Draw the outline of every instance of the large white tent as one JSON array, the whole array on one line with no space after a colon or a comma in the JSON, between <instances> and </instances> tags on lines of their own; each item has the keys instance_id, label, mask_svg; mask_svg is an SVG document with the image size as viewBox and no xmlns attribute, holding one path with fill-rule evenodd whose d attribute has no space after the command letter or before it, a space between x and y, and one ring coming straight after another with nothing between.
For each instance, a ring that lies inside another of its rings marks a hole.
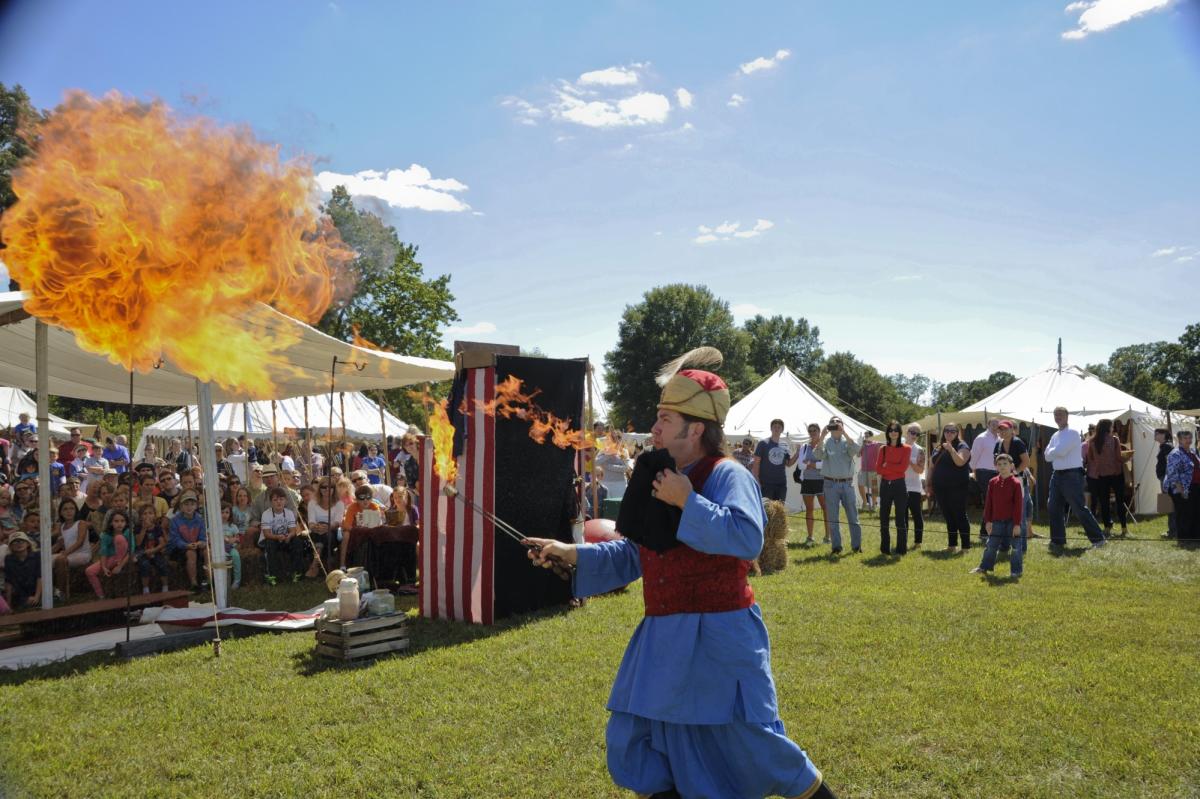
<instances>
[{"instance_id":1,"label":"large white tent","mask_svg":"<svg viewBox=\"0 0 1200 799\"><path fill-rule=\"evenodd\" d=\"M19 389L8 387L0 387L0 430L16 426L20 421L20 414L27 414L32 422L37 417L37 405L33 398ZM87 435L96 429L94 425L84 425L50 414L48 426L51 434L66 438L71 428L78 427Z\"/></svg>"},{"instance_id":2,"label":"large white tent","mask_svg":"<svg viewBox=\"0 0 1200 799\"><path fill-rule=\"evenodd\" d=\"M858 442L867 431L878 435L880 431L865 424L842 412L818 394L785 366L780 366L775 372L730 408L725 425L725 433L728 440L735 442L748 436L758 440L771 436L770 424L773 419L783 419L785 426L784 435L794 446L808 441L807 426L810 422L825 426L831 417L838 416L842 419L847 434ZM791 512L803 507L799 487L793 484L789 489L786 503Z\"/></svg>"},{"instance_id":3,"label":"large white tent","mask_svg":"<svg viewBox=\"0 0 1200 799\"><path fill-rule=\"evenodd\" d=\"M269 438L304 429L306 398L308 426L315 438L324 438L330 431L330 395L326 393L305 398L297 397L276 401L274 411L270 401L214 404L213 409L213 428L216 439L235 438L244 434L251 438ZM360 391L334 395L332 405L332 436L354 441L367 440L379 441L385 427L387 435L403 436L411 427L385 409L381 426L380 406ZM146 427L137 449L138 458L143 452L147 438L187 438L198 430L198 408L193 404L186 409L182 408Z\"/></svg>"},{"instance_id":4,"label":"large white tent","mask_svg":"<svg viewBox=\"0 0 1200 799\"><path fill-rule=\"evenodd\" d=\"M1105 418L1131 423L1131 444L1135 454L1131 464L1136 494L1136 507L1141 513L1154 512L1160 487L1155 474L1157 447L1153 437L1154 428L1168 426L1168 412L1107 384L1085 369L1075 365L1060 366L1056 364L1018 380L980 401L957 412L941 412L941 422L951 421L961 424L983 424L987 419L1000 417L1053 429L1056 425L1053 416L1054 407L1061 406L1069 410L1068 427L1085 433L1087 426ZM1195 419L1173 412L1169 423L1172 429L1195 429ZM937 425L938 415L931 415L920 421L927 428Z\"/></svg>"},{"instance_id":5,"label":"large white tent","mask_svg":"<svg viewBox=\"0 0 1200 799\"><path fill-rule=\"evenodd\" d=\"M202 450L211 452L215 439L212 428L212 401L234 402L316 395L328 390L332 377L339 391L358 391L395 388L418 383L449 380L455 371L452 362L405 356L358 347L331 337L262 303L250 317L228 320L228 324L254 330L256 338L291 342L276 365L263 367L272 384L256 392L230 389L203 382L166 358L157 369L133 375L103 355L82 349L71 331L35 320L23 307L29 296L26 292L0 292L0 385L14 386L39 393L38 422L43 425L50 423L44 404L49 395L134 404L184 405L194 401L201 409L198 426ZM39 439L43 607L51 608L49 461L48 437ZM216 605L226 607L225 549L216 547L210 553L215 570ZM215 470L205 472L205 512L211 520L220 516Z\"/></svg>"}]
</instances>

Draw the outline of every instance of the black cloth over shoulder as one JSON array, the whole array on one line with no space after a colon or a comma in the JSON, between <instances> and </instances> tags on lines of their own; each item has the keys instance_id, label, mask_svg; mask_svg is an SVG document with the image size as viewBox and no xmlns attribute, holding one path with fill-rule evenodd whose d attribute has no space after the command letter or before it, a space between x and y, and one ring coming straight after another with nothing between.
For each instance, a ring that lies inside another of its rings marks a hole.
<instances>
[{"instance_id":1,"label":"black cloth over shoulder","mask_svg":"<svg viewBox=\"0 0 1200 799\"><path fill-rule=\"evenodd\" d=\"M677 532L682 515L681 509L658 500L652 496L653 482L658 472L669 469L675 470L675 462L666 449L656 449L644 453L638 457L621 502L617 522L617 531L625 537L655 552L663 552L678 545Z\"/></svg>"}]
</instances>

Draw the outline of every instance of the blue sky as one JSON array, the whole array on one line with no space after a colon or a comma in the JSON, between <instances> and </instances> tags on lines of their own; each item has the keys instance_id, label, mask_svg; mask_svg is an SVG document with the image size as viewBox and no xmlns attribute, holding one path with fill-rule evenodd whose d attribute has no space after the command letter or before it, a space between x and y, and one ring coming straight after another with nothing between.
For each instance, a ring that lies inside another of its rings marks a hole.
<instances>
[{"instance_id":1,"label":"blue sky","mask_svg":"<svg viewBox=\"0 0 1200 799\"><path fill-rule=\"evenodd\" d=\"M921 372L940 380L971 379L1002 369L1022 375L1051 361L1059 335L1070 361L1102 361L1118 345L1178 336L1193 321L1200 260L1200 9L1194 0L966 3L554 3L398 4L338 2L9 3L0 17L0 82L23 84L40 107L52 107L69 88L156 98L230 122L245 122L289 153L313 157L324 182L356 179L405 240L417 243L428 273L450 273L465 338L513 342L558 356L600 359L614 343L621 311L653 286L680 281L706 284L743 316L756 310L805 317L820 327L827 351L849 350L886 372Z\"/></svg>"}]
</instances>

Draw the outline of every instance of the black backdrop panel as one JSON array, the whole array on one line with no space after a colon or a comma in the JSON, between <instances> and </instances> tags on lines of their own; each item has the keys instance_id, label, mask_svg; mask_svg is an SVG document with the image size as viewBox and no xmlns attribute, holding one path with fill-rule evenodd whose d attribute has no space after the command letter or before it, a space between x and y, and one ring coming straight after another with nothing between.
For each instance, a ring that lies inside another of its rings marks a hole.
<instances>
[{"instance_id":1,"label":"black backdrop panel","mask_svg":"<svg viewBox=\"0 0 1200 799\"><path fill-rule=\"evenodd\" d=\"M574 507L573 484L575 476L576 451L559 449L551 443L537 444L529 436L530 423L522 420L497 418L495 429L495 514L528 536L550 538L570 542ZM549 571L531 567L524 547L499 532L495 537L494 582L496 618L568 602L571 585ZM511 375L523 380L526 392L541 389L534 402L557 417L571 419L572 428L579 427L583 411L586 369L584 361L508 356L496 356L496 379L498 383Z\"/></svg>"}]
</instances>

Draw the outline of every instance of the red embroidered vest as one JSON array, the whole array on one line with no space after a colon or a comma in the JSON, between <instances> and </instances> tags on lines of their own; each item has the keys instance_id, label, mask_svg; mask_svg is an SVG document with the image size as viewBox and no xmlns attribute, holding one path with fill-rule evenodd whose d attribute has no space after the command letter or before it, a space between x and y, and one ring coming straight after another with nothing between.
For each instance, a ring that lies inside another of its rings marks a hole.
<instances>
[{"instance_id":1,"label":"red embroidered vest","mask_svg":"<svg viewBox=\"0 0 1200 799\"><path fill-rule=\"evenodd\" d=\"M643 580L643 594L646 616L657 616L681 613L702 613L723 612L748 608L754 603L753 591L747 580L750 562L732 556L705 554L682 544L659 554L645 547L639 548ZM708 456L697 462L688 476L695 491L699 493L710 474L722 458L718 456Z\"/></svg>"}]
</instances>

